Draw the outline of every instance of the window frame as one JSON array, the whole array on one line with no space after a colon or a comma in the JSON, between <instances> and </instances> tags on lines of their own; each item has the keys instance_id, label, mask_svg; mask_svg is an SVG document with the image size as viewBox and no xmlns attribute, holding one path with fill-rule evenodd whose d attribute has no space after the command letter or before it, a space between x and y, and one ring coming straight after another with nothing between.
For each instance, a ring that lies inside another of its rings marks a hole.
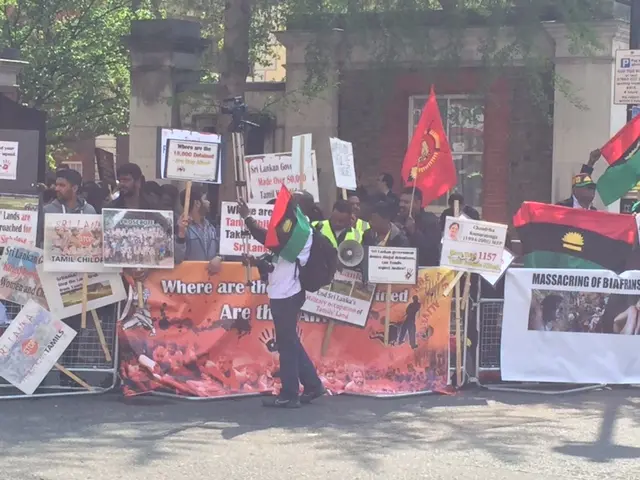
<instances>
[{"instance_id":1,"label":"window frame","mask_svg":"<svg viewBox=\"0 0 640 480\"><path fill-rule=\"evenodd\" d=\"M416 99L425 100L420 104L423 109L429 97L429 93L425 94L415 94L409 96L408 123L407 127L408 131L407 148L411 141L415 128L413 123L414 119L414 112L416 105ZM440 101L444 99L447 101L447 113L448 115L450 102L457 100L464 100L477 101L484 106L485 96L474 94L446 94L444 95L438 95L437 100ZM446 205L429 205L425 210L440 215L448 206ZM461 152L452 152L458 155L481 155L483 167L484 165L484 151L463 151ZM450 137L449 133L450 127L449 117L445 122L443 118L443 124L448 140ZM482 205L473 206L482 216ZM486 122L483 118L483 145L484 143L484 129Z\"/></svg>"}]
</instances>

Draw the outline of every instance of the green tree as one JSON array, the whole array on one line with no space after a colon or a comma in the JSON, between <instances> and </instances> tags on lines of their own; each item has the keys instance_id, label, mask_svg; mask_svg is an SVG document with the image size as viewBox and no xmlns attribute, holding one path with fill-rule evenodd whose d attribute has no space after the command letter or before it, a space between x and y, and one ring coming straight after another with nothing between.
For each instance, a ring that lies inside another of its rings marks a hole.
<instances>
[{"instance_id":1,"label":"green tree","mask_svg":"<svg viewBox=\"0 0 640 480\"><path fill-rule=\"evenodd\" d=\"M127 53L120 38L129 33L131 19L148 17L149 12L143 9L133 10L131 0L0 0L0 49L11 48L19 50L22 59L29 63L20 77L19 101L32 107L44 110L48 115L48 144L55 147L76 139L123 132L127 130L129 111L129 62Z\"/></svg>"}]
</instances>

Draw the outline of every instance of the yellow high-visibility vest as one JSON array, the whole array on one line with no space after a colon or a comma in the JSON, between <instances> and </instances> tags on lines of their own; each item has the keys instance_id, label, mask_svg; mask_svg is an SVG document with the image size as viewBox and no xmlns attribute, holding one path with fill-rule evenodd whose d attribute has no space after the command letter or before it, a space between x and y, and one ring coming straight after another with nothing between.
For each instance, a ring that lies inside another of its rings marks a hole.
<instances>
[{"instance_id":1,"label":"yellow high-visibility vest","mask_svg":"<svg viewBox=\"0 0 640 480\"><path fill-rule=\"evenodd\" d=\"M369 223L361 219L357 219L354 227L353 228L360 233L362 237L366 231L370 228Z\"/></svg>"},{"instance_id":2,"label":"yellow high-visibility vest","mask_svg":"<svg viewBox=\"0 0 640 480\"><path fill-rule=\"evenodd\" d=\"M327 237L335 248L338 248L338 244L329 222L328 219L324 221L317 221L312 223L312 225L315 229L320 224L320 232ZM344 238L344 240L354 240L362 244L362 236L355 228L350 228Z\"/></svg>"}]
</instances>

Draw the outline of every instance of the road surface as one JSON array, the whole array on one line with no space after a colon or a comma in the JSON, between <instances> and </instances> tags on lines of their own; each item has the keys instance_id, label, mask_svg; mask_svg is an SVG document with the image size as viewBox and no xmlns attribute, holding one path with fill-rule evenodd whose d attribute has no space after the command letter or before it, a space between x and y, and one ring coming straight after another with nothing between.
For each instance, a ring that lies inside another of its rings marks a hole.
<instances>
[{"instance_id":1,"label":"road surface","mask_svg":"<svg viewBox=\"0 0 640 480\"><path fill-rule=\"evenodd\" d=\"M551 397L541 395L470 391L450 397L432 396L390 400L345 397L322 398L316 404L297 410L271 410L260 407L257 399L194 402L145 397L124 401L118 394L9 401L0 403L0 479L7 480L176 480L389 479L540 480L563 479L640 479L640 389L618 389Z\"/></svg>"}]
</instances>

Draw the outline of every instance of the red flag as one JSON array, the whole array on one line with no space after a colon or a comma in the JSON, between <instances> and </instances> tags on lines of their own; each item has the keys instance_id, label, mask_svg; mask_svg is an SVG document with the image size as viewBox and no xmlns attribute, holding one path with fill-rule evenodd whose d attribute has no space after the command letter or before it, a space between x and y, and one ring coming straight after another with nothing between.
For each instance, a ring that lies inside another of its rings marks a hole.
<instances>
[{"instance_id":1,"label":"red flag","mask_svg":"<svg viewBox=\"0 0 640 480\"><path fill-rule=\"evenodd\" d=\"M639 147L640 131L640 115L637 115L628 123L610 140L601 148L601 154L611 166L622 160L625 161L636 153Z\"/></svg>"},{"instance_id":2,"label":"red flag","mask_svg":"<svg viewBox=\"0 0 640 480\"><path fill-rule=\"evenodd\" d=\"M426 206L452 189L457 183L457 175L450 148L442 122L433 87L432 86L429 98L425 106L404 158L402 169L402 176L405 186L414 186L422 192L423 201L422 207Z\"/></svg>"},{"instance_id":3,"label":"red flag","mask_svg":"<svg viewBox=\"0 0 640 480\"><path fill-rule=\"evenodd\" d=\"M276 228L284 218L290 202L292 198L292 195L283 183L276 199L276 202L268 226L265 242L265 247L272 249L279 247L279 240L277 234Z\"/></svg>"}]
</instances>

